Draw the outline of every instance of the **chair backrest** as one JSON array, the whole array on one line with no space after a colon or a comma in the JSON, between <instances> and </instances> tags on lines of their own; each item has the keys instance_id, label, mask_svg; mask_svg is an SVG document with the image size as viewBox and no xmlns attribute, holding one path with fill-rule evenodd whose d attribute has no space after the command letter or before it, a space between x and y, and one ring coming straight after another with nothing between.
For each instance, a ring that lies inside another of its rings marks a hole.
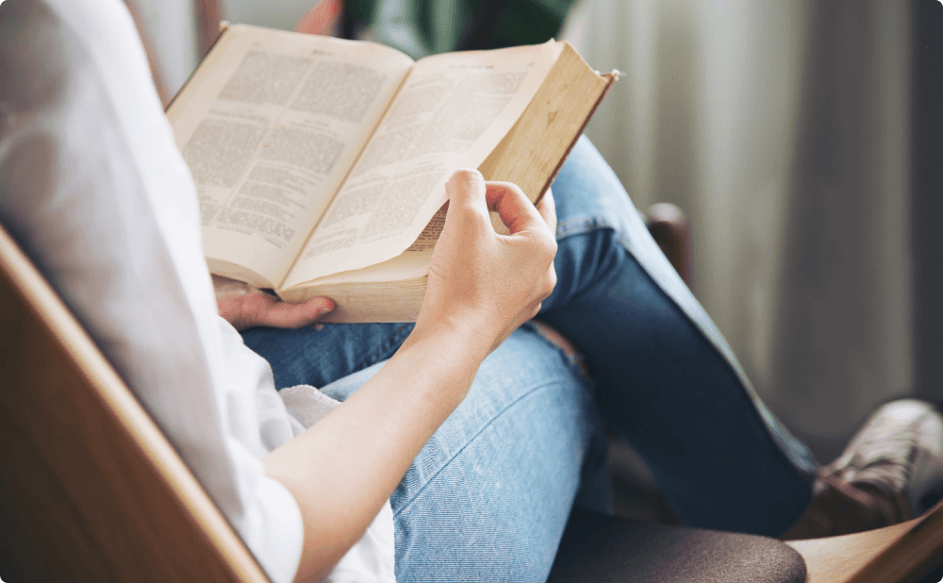
<instances>
[{"instance_id":1,"label":"chair backrest","mask_svg":"<svg viewBox=\"0 0 943 583\"><path fill-rule=\"evenodd\" d=\"M267 577L177 454L63 303L5 230L0 228L0 429L0 575L8 581L181 581L268 582Z\"/></svg>"}]
</instances>

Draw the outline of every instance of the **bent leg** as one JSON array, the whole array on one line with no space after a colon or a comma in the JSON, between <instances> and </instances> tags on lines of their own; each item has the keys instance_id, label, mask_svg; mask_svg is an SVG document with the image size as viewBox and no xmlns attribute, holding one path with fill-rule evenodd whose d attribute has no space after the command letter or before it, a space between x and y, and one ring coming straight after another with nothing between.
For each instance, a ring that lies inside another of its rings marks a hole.
<instances>
[{"instance_id":1,"label":"bent leg","mask_svg":"<svg viewBox=\"0 0 943 583\"><path fill-rule=\"evenodd\" d=\"M545 581L576 495L583 504L603 510L607 504L604 431L592 398L591 383L582 377L576 365L528 325L513 334L484 361L467 397L423 448L391 498L395 519L397 581ZM322 389L330 396L343 401L377 371L377 365Z\"/></svg>"},{"instance_id":2,"label":"bent leg","mask_svg":"<svg viewBox=\"0 0 943 583\"><path fill-rule=\"evenodd\" d=\"M616 177L585 138L578 144L554 185L559 220L557 234L559 249L555 263L560 281L539 316L569 338L585 353L588 369L599 385L597 397L606 418L643 456L673 509L687 524L777 536L797 520L809 502L816 465L808 449L786 431L759 400L720 333L660 252Z\"/></svg>"}]
</instances>

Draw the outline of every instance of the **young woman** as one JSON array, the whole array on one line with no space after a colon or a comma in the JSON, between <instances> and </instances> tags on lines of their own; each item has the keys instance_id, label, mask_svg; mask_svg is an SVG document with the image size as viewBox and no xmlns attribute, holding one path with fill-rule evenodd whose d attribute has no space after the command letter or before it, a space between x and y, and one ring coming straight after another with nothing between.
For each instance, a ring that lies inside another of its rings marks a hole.
<instances>
[{"instance_id":1,"label":"young woman","mask_svg":"<svg viewBox=\"0 0 943 583\"><path fill-rule=\"evenodd\" d=\"M616 178L586 139L579 142L539 210L511 184L486 184L475 171L458 171L448 183L450 211L429 272L428 292L416 325L308 326L296 330L246 329L245 342L269 362L250 351L216 308L237 325L310 323L331 301L319 298L299 307L261 303L258 292L214 294L200 248L198 195L162 113L132 21L120 0L7 0L0 5L0 220L23 244L148 410L274 581L506 580L539 581L546 577L572 504L606 509L604 418L641 452L678 516L691 525L774 535L840 512L861 522L843 528L866 528L901 519L942 472L943 420L927 405L908 401L885 408L837 465L820 469L805 447L786 432L756 397L725 342L652 241ZM585 368L528 321L535 315L571 340L585 357ZM488 208L498 211L512 234L500 237L490 228Z\"/></svg>"}]
</instances>

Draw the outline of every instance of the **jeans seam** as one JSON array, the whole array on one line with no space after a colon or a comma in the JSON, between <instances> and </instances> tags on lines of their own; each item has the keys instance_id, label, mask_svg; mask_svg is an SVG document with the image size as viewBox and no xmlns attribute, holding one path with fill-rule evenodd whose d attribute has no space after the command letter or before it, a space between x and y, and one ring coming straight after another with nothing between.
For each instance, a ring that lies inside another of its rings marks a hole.
<instances>
[{"instance_id":1,"label":"jeans seam","mask_svg":"<svg viewBox=\"0 0 943 583\"><path fill-rule=\"evenodd\" d=\"M410 329L410 324L404 324L399 327L385 340L375 348L365 357L360 361L356 368L358 370L371 366L384 359L384 355L388 352L393 345L401 343L402 339L410 332L406 329Z\"/></svg>"},{"instance_id":2,"label":"jeans seam","mask_svg":"<svg viewBox=\"0 0 943 583\"><path fill-rule=\"evenodd\" d=\"M620 229L619 226L614 224L605 217L592 215L584 217L568 219L558 223L555 238L560 239L572 236L588 234L593 231L602 230L609 230L613 232L614 236L614 242L618 243L624 250L638 260L636 254L633 250L629 240ZM648 270L640 260L639 265L651 276ZM674 302L673 298L668 297Z\"/></svg>"},{"instance_id":3,"label":"jeans seam","mask_svg":"<svg viewBox=\"0 0 943 583\"><path fill-rule=\"evenodd\" d=\"M606 217L602 215L591 215L587 216L565 219L558 222L555 235L557 239L560 239L575 235L583 234L600 229L610 229L618 233L616 226Z\"/></svg>"},{"instance_id":4,"label":"jeans seam","mask_svg":"<svg viewBox=\"0 0 943 583\"><path fill-rule=\"evenodd\" d=\"M443 470L457 457L476 440L497 420L524 400L542 391L565 384L560 382L554 382L546 384L536 385L532 388L508 404L495 415L477 431L457 450L434 471L416 493L401 507L394 512L394 519L409 508L423 493Z\"/></svg>"}]
</instances>

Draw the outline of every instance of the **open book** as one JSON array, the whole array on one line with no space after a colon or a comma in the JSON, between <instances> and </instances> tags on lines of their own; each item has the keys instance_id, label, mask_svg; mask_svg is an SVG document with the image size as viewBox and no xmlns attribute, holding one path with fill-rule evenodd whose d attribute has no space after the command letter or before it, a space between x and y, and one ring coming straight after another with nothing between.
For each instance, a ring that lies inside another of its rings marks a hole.
<instances>
[{"instance_id":1,"label":"open book","mask_svg":"<svg viewBox=\"0 0 943 583\"><path fill-rule=\"evenodd\" d=\"M275 291L283 300L297 302L320 294L333 298L337 307L324 321L347 322L415 321L424 294L427 264L444 221L445 181L458 168L478 168L486 179L513 181L535 202L546 191L589 118L616 76L593 72L567 42L551 42L541 45L438 55L416 61L383 45L238 25L227 28L167 112L183 155L191 170L199 195L205 255L211 272Z\"/></svg>"}]
</instances>

